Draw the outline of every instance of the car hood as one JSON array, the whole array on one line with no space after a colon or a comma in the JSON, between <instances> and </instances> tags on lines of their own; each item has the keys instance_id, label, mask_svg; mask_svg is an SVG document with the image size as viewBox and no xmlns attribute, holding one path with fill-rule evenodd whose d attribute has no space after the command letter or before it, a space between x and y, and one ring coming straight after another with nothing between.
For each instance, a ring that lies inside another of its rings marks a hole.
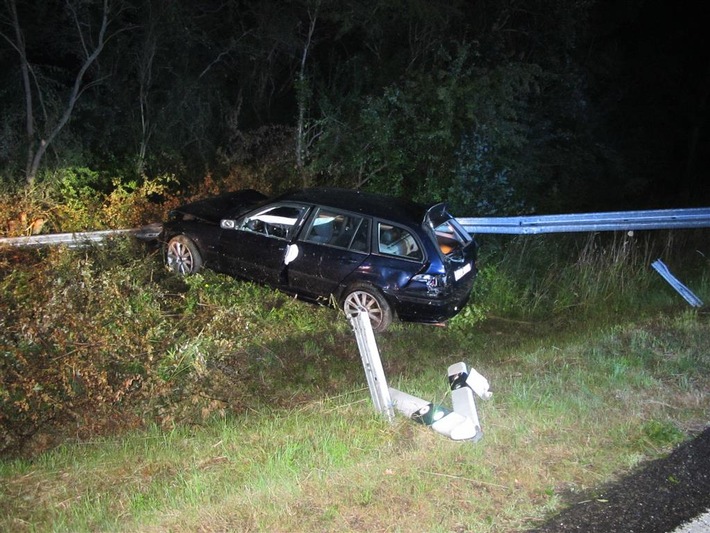
<instances>
[{"instance_id":1,"label":"car hood","mask_svg":"<svg viewBox=\"0 0 710 533\"><path fill-rule=\"evenodd\" d=\"M210 223L219 224L222 218L234 217L268 198L267 196L255 190L250 189L227 193L217 196L183 205L172 210L170 214L170 219L176 218L177 214L190 216Z\"/></svg>"}]
</instances>

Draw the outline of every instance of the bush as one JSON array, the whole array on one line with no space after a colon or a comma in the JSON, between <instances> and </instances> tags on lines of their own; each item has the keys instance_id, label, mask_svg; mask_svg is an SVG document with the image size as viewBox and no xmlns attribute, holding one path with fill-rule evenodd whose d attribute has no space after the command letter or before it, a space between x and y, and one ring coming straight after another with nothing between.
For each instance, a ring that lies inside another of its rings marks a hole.
<instances>
[{"instance_id":1,"label":"bush","mask_svg":"<svg viewBox=\"0 0 710 533\"><path fill-rule=\"evenodd\" d=\"M152 178L144 177L139 180L126 181L116 178L108 179L89 169L83 168L66 168L43 176L33 188L17 191L9 190L0 195L0 220L6 236L15 236L54 232L91 231L105 229L123 229L163 220L168 209L178 204L179 200L173 191L178 185L173 175L162 175Z\"/></svg>"},{"instance_id":2,"label":"bush","mask_svg":"<svg viewBox=\"0 0 710 533\"><path fill-rule=\"evenodd\" d=\"M0 443L0 450L16 447L47 424L79 423L88 410L88 421L92 412L108 411L127 399L128 394L137 391L153 376L152 362L164 353L170 340L162 309L165 296L151 280L157 271L153 260L137 260L131 240L108 242L103 249L76 251L61 249L52 250L33 264L18 267L0 281L0 302L7 311L0 321L0 344L4 348L0 365L3 378L0 391L0 421L6 441Z\"/></svg>"},{"instance_id":3,"label":"bush","mask_svg":"<svg viewBox=\"0 0 710 533\"><path fill-rule=\"evenodd\" d=\"M270 289L209 272L181 279L163 268L161 256L127 238L116 238L96 247L77 250L57 248L4 256L0 273L0 305L5 311L0 319L0 455L18 452L43 435L56 439L84 437L142 423L169 425L180 422L201 422L206 417L240 410L268 401L269 405L294 402L294 396L308 394L309 388L338 390L346 380L340 375L358 368L341 335L351 336L345 320L333 322L339 312L326 307L312 307ZM42 447L54 444L43 440Z\"/></svg>"}]
</instances>

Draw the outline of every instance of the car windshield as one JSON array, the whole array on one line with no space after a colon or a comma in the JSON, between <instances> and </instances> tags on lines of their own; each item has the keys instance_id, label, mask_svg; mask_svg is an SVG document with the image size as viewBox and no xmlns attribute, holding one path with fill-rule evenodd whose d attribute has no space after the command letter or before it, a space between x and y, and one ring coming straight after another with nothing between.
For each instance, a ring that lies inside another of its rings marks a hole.
<instances>
[{"instance_id":1,"label":"car windshield","mask_svg":"<svg viewBox=\"0 0 710 533\"><path fill-rule=\"evenodd\" d=\"M455 258L461 255L461 250L471 242L472 238L446 209L446 205L442 203L436 205L429 209L425 218L425 225L428 224L429 228L434 234L438 245L443 254L451 258Z\"/></svg>"},{"instance_id":2,"label":"car windshield","mask_svg":"<svg viewBox=\"0 0 710 533\"><path fill-rule=\"evenodd\" d=\"M305 206L286 205L268 206L267 207L248 216L241 222L239 229L272 237L284 239L290 239L296 225L305 210Z\"/></svg>"}]
</instances>

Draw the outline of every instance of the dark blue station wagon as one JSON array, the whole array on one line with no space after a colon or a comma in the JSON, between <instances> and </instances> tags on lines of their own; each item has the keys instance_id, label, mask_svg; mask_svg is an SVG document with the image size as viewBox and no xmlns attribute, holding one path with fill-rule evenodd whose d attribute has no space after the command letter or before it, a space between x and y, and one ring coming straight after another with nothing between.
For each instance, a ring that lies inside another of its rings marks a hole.
<instances>
[{"instance_id":1,"label":"dark blue station wagon","mask_svg":"<svg viewBox=\"0 0 710 533\"><path fill-rule=\"evenodd\" d=\"M477 243L447 211L443 203L427 207L400 199L352 190L331 188L312 188L268 198L255 190L243 190L188 204L172 211L161 235L168 267L181 275L196 272L203 266L232 276L270 285L308 300L322 301L334 297L347 314L363 309L368 312L375 331L384 331L395 317L402 320L427 323L440 323L456 315L468 301L476 273Z\"/></svg>"}]
</instances>

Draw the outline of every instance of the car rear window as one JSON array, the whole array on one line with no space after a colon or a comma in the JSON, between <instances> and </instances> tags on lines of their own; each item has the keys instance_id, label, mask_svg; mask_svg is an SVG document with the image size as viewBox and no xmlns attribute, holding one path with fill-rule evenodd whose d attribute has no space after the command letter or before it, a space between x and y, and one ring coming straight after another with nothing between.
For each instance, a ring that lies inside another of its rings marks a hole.
<instances>
[{"instance_id":1,"label":"car rear window","mask_svg":"<svg viewBox=\"0 0 710 533\"><path fill-rule=\"evenodd\" d=\"M450 256L461 250L472 241L471 237L455 219L448 213L444 204L438 204L430 209L427 215L427 220L434 232L439 248L445 255Z\"/></svg>"},{"instance_id":2,"label":"car rear window","mask_svg":"<svg viewBox=\"0 0 710 533\"><path fill-rule=\"evenodd\" d=\"M467 245L471 240L470 236L457 224L452 221L448 221L434 228L438 246L445 255L450 255L454 253Z\"/></svg>"}]
</instances>

